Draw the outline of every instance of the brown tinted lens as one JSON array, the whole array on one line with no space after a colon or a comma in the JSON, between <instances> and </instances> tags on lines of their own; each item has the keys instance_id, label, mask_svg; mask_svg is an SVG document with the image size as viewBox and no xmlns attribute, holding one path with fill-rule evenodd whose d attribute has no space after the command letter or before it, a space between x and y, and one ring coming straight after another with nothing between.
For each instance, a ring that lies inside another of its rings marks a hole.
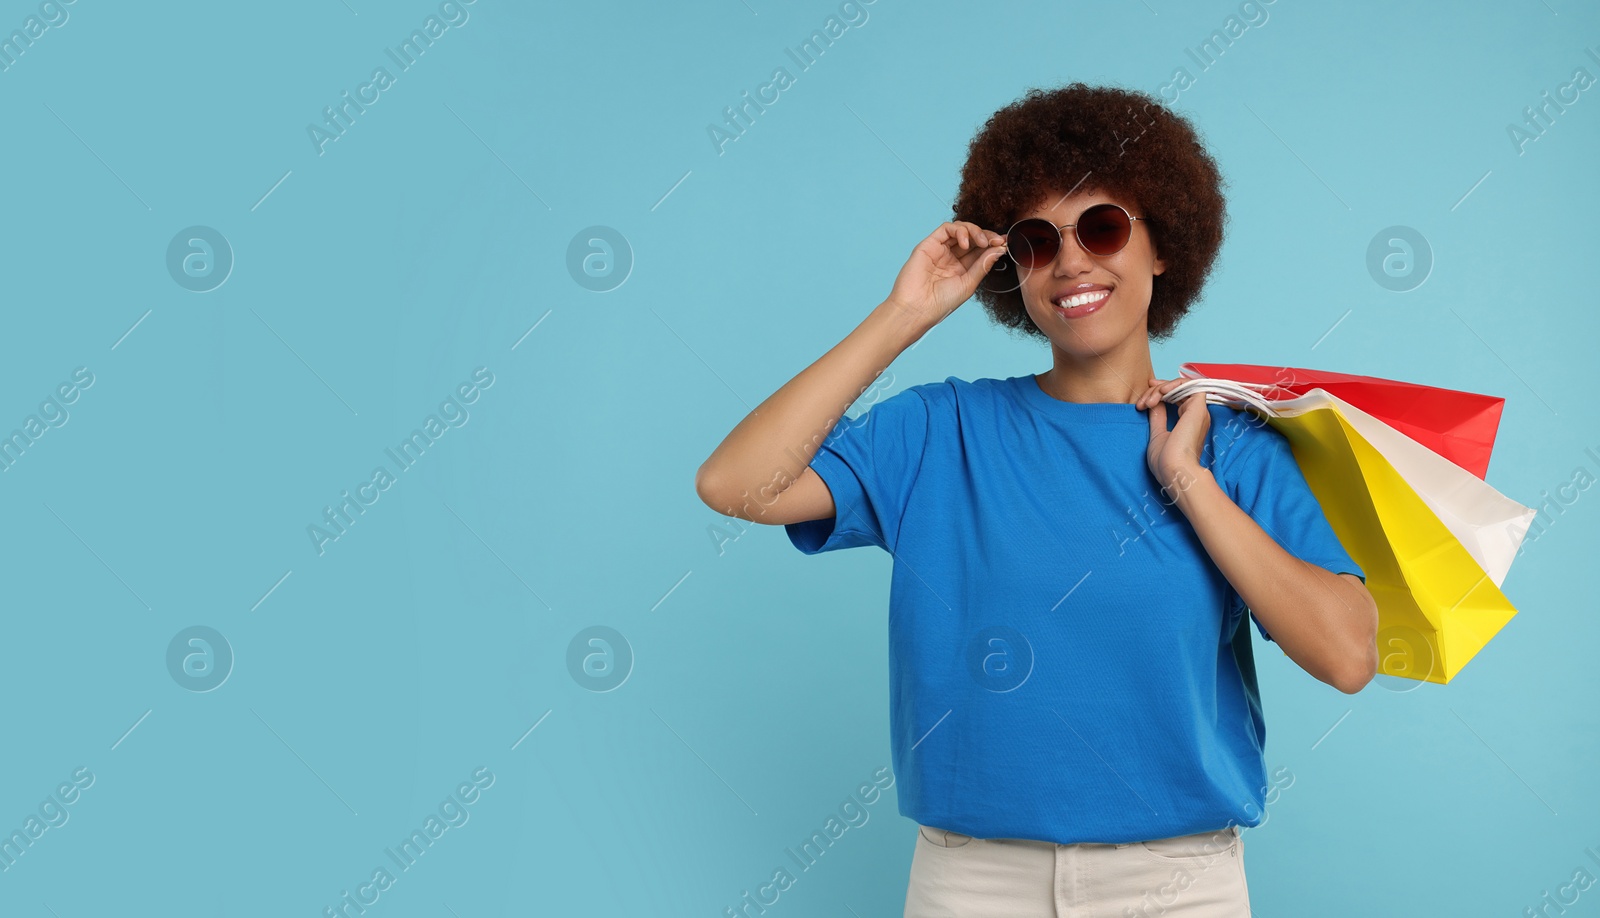
<instances>
[{"instance_id":1,"label":"brown tinted lens","mask_svg":"<svg viewBox=\"0 0 1600 918\"><path fill-rule=\"evenodd\" d=\"M1126 213L1116 205L1102 204L1087 209L1079 218L1077 232L1081 244L1090 252L1101 256L1113 254L1125 246L1131 234L1131 223Z\"/></svg>"},{"instance_id":2,"label":"brown tinted lens","mask_svg":"<svg viewBox=\"0 0 1600 918\"><path fill-rule=\"evenodd\" d=\"M1023 269L1034 270L1050 263L1056 257L1060 243L1060 236L1055 226L1044 219L1031 218L1017 222L1007 234L1007 250L1013 260Z\"/></svg>"},{"instance_id":3,"label":"brown tinted lens","mask_svg":"<svg viewBox=\"0 0 1600 918\"><path fill-rule=\"evenodd\" d=\"M999 257L980 281L980 287L993 293L1002 294L1019 289L1021 284L1019 273L1009 255L1005 254Z\"/></svg>"}]
</instances>

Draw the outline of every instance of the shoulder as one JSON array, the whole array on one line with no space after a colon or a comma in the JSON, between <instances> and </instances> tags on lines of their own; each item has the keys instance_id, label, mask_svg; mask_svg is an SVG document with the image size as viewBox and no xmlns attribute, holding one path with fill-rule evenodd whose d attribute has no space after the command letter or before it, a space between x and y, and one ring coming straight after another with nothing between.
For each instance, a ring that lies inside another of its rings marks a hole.
<instances>
[{"instance_id":1,"label":"shoulder","mask_svg":"<svg viewBox=\"0 0 1600 918\"><path fill-rule=\"evenodd\" d=\"M891 394L886 394L894 385L893 374L876 381L853 402L844 415L835 423L826 440L831 445L848 437L863 436L901 438L923 437L934 414L941 383L929 383L911 386Z\"/></svg>"},{"instance_id":2,"label":"shoulder","mask_svg":"<svg viewBox=\"0 0 1600 918\"><path fill-rule=\"evenodd\" d=\"M861 418L875 413L881 416L892 414L901 415L912 414L926 416L941 397L942 383L922 383L886 395L881 391L867 390L855 404L864 410L856 417Z\"/></svg>"},{"instance_id":3,"label":"shoulder","mask_svg":"<svg viewBox=\"0 0 1600 918\"><path fill-rule=\"evenodd\" d=\"M1289 452L1289 445L1286 437L1270 425L1265 418L1250 411L1214 404L1209 406L1211 417L1211 445L1213 452L1213 470L1224 475L1231 475L1270 458L1275 451Z\"/></svg>"},{"instance_id":4,"label":"shoulder","mask_svg":"<svg viewBox=\"0 0 1600 918\"><path fill-rule=\"evenodd\" d=\"M943 434L973 418L995 415L1005 411L1010 397L1005 389L1012 384L1008 380L984 378L965 380L953 375L942 380L912 385L888 395L882 394L893 387L892 375L887 384L877 383L860 397L848 414L838 422L830 440L845 436L845 430L872 426L883 432L910 438L917 438Z\"/></svg>"},{"instance_id":5,"label":"shoulder","mask_svg":"<svg viewBox=\"0 0 1600 918\"><path fill-rule=\"evenodd\" d=\"M953 407L959 404L1000 399L1007 397L1007 390L1012 384L1012 380L983 377L967 380L954 376L949 376L942 380L909 387L907 391L917 392L931 407Z\"/></svg>"},{"instance_id":6,"label":"shoulder","mask_svg":"<svg viewBox=\"0 0 1600 918\"><path fill-rule=\"evenodd\" d=\"M891 395L870 398L865 394L858 403L873 411L884 407L885 413L927 410L930 414L953 409L958 403L993 393L992 384L1005 382L1000 380L979 379L968 381L952 376L942 380L913 385Z\"/></svg>"},{"instance_id":7,"label":"shoulder","mask_svg":"<svg viewBox=\"0 0 1600 918\"><path fill-rule=\"evenodd\" d=\"M967 380L954 376L949 376L942 380L912 385L889 396L864 394L857 404L868 411L882 409L882 414L923 415L932 420L951 419L997 413L1016 403L1015 380L983 377Z\"/></svg>"}]
</instances>

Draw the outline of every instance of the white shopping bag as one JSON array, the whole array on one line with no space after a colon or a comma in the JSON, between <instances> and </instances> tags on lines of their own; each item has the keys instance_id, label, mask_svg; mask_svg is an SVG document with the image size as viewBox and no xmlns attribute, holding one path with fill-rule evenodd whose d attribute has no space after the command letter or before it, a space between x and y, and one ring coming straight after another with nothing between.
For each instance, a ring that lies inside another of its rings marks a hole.
<instances>
[{"instance_id":1,"label":"white shopping bag","mask_svg":"<svg viewBox=\"0 0 1600 918\"><path fill-rule=\"evenodd\" d=\"M1478 477L1377 418L1320 388L1291 399L1268 400L1259 392L1272 386L1199 376L1178 384L1163 399L1174 404L1197 391L1207 392L1207 401L1243 406L1269 416L1293 417L1318 408L1333 407L1390 463L1499 588L1503 581L1537 511L1511 500Z\"/></svg>"}]
</instances>

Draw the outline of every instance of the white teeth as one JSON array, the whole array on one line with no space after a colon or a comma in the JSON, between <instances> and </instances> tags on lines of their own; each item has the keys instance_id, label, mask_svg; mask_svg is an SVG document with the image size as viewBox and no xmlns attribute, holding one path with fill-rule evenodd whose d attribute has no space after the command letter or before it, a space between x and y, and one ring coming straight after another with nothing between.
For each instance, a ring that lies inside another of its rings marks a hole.
<instances>
[{"instance_id":1,"label":"white teeth","mask_svg":"<svg viewBox=\"0 0 1600 918\"><path fill-rule=\"evenodd\" d=\"M1102 299L1109 295L1110 291L1102 289L1058 300L1057 304L1063 308L1069 308L1079 306Z\"/></svg>"}]
</instances>

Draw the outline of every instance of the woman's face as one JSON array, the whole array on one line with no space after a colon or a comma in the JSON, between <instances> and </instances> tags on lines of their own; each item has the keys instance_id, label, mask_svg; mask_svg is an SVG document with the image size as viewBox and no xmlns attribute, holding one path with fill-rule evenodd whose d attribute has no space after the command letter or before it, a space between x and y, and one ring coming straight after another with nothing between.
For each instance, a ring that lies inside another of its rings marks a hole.
<instances>
[{"instance_id":1,"label":"woman's face","mask_svg":"<svg viewBox=\"0 0 1600 918\"><path fill-rule=\"evenodd\" d=\"M1148 343L1147 318L1154 276L1164 272L1164 262L1156 256L1147 223L1135 219L1127 245L1110 256L1094 256L1081 246L1072 227L1061 229L1062 245L1054 262L1023 274L1020 291L1030 317L1058 349L1083 358L1112 351L1135 335L1140 344ZM1018 218L1039 217L1058 226L1077 222L1082 211L1098 203L1115 203L1135 217L1146 216L1133 202L1097 191L1063 197L1060 192L1051 192L1032 209ZM1109 289L1109 295L1097 302L1064 310L1056 304L1086 285L1088 290Z\"/></svg>"}]
</instances>

